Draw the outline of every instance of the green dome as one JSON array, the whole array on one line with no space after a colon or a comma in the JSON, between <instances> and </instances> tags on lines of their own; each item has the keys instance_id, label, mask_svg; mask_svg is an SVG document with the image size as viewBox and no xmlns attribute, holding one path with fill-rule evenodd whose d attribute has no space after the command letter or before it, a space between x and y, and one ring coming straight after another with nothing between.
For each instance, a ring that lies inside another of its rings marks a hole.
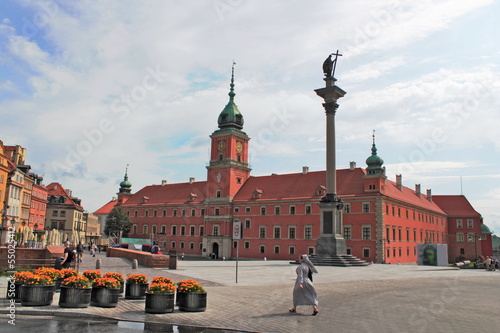
<instances>
[{"instance_id":1,"label":"green dome","mask_svg":"<svg viewBox=\"0 0 500 333\"><path fill-rule=\"evenodd\" d=\"M232 68L232 74L231 78L230 91L228 94L230 98L228 103L220 114L218 118L218 127L221 129L236 129L241 130L243 127L244 121L243 117L234 101L234 95L235 97L234 88L234 65Z\"/></svg>"},{"instance_id":2,"label":"green dome","mask_svg":"<svg viewBox=\"0 0 500 333\"><path fill-rule=\"evenodd\" d=\"M130 181L129 183L128 176L128 167L127 167L124 179L120 184L119 194L120 193L131 193L131 189L132 185Z\"/></svg>"},{"instance_id":3,"label":"green dome","mask_svg":"<svg viewBox=\"0 0 500 333\"><path fill-rule=\"evenodd\" d=\"M130 181L129 182L127 178L126 180L125 180L120 183L120 187L131 187L132 185Z\"/></svg>"},{"instance_id":4,"label":"green dome","mask_svg":"<svg viewBox=\"0 0 500 333\"><path fill-rule=\"evenodd\" d=\"M384 162L382 158L377 155L377 149L375 145L375 143L373 143L372 148L372 155L370 156L366 159L366 163L370 168L370 166L381 167Z\"/></svg>"},{"instance_id":5,"label":"green dome","mask_svg":"<svg viewBox=\"0 0 500 333\"><path fill-rule=\"evenodd\" d=\"M366 170L369 175L380 174L385 175L385 168L383 167L382 166L384 162L382 158L377 155L377 149L375 143L375 138L373 134L373 142L371 150L372 152L371 156L370 156L366 159L366 163L368 166Z\"/></svg>"},{"instance_id":6,"label":"green dome","mask_svg":"<svg viewBox=\"0 0 500 333\"><path fill-rule=\"evenodd\" d=\"M484 224L481 224L480 229L481 229L481 233L484 234L492 234L492 233L488 227Z\"/></svg>"}]
</instances>

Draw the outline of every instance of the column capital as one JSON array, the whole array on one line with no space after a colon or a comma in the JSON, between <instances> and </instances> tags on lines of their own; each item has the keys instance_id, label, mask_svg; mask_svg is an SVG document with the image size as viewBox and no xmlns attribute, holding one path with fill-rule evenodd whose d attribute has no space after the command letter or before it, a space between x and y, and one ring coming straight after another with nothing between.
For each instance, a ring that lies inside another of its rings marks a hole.
<instances>
[{"instance_id":1,"label":"column capital","mask_svg":"<svg viewBox=\"0 0 500 333\"><path fill-rule=\"evenodd\" d=\"M339 106L335 101L330 101L332 102L327 102L322 104L325 110L326 115L327 114L331 114L335 115L337 110Z\"/></svg>"}]
</instances>

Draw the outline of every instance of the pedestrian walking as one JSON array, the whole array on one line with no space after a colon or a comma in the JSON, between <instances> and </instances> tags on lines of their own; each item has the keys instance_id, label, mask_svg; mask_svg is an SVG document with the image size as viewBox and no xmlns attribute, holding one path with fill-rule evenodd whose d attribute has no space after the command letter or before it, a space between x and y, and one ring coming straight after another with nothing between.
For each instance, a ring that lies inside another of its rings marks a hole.
<instances>
[{"instance_id":1,"label":"pedestrian walking","mask_svg":"<svg viewBox=\"0 0 500 333\"><path fill-rule=\"evenodd\" d=\"M317 270L306 254L304 254L299 257L299 261L300 265L297 267L296 272L297 276L293 291L293 307L289 309L289 312L293 313L297 312L297 306L302 305L311 305L313 309L312 315L315 316L319 313L318 308L317 310L318 302L317 293L313 285L313 281L312 274L319 272Z\"/></svg>"},{"instance_id":2,"label":"pedestrian walking","mask_svg":"<svg viewBox=\"0 0 500 333\"><path fill-rule=\"evenodd\" d=\"M81 242L81 240L77 246L77 260L78 262L82 262L83 255L84 251L84 247Z\"/></svg>"}]
</instances>

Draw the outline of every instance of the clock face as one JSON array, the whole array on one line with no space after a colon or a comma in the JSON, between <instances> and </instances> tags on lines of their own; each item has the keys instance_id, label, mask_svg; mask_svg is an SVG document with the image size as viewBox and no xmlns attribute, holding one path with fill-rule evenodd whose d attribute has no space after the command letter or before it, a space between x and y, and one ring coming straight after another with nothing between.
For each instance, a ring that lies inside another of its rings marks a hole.
<instances>
[{"instance_id":1,"label":"clock face","mask_svg":"<svg viewBox=\"0 0 500 333\"><path fill-rule=\"evenodd\" d=\"M224 141L219 141L218 144L218 150L220 151L224 151L226 147L226 142Z\"/></svg>"},{"instance_id":2,"label":"clock face","mask_svg":"<svg viewBox=\"0 0 500 333\"><path fill-rule=\"evenodd\" d=\"M237 152L241 152L243 148L243 146L241 142L237 142L236 145L236 150Z\"/></svg>"}]
</instances>

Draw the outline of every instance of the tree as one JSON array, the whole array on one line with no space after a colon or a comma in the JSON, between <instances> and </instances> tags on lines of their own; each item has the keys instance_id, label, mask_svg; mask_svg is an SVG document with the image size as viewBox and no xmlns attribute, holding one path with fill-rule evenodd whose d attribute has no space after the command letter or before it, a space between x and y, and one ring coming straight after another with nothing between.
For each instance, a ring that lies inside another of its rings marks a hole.
<instances>
[{"instance_id":1,"label":"tree","mask_svg":"<svg viewBox=\"0 0 500 333\"><path fill-rule=\"evenodd\" d=\"M130 231L132 224L128 216L125 212L121 207L114 207L111 211L107 216L105 225L104 232L108 237L115 233L119 233L121 230L124 235Z\"/></svg>"}]
</instances>

